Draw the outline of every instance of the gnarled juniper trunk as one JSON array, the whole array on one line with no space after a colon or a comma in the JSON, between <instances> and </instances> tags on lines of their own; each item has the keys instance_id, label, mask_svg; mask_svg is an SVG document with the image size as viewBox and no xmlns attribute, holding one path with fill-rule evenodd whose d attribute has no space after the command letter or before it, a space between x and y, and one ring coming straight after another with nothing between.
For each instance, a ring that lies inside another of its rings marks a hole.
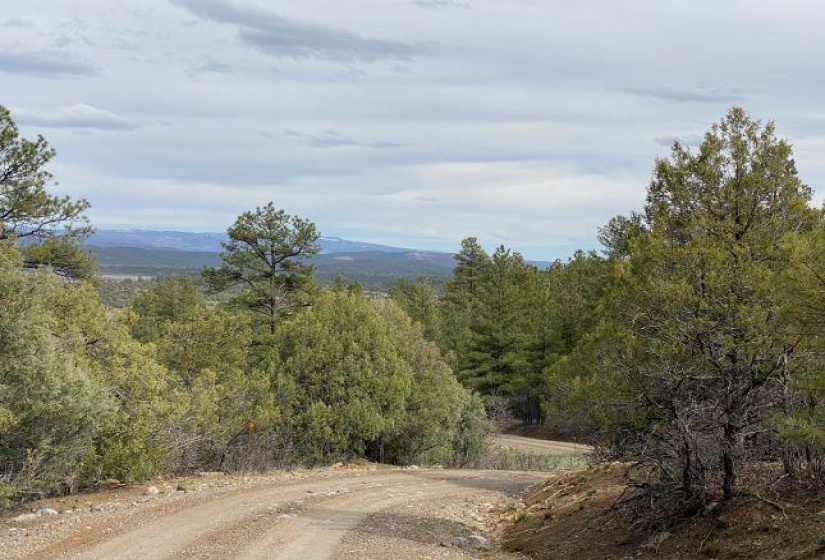
<instances>
[{"instance_id":1,"label":"gnarled juniper trunk","mask_svg":"<svg viewBox=\"0 0 825 560\"><path fill-rule=\"evenodd\" d=\"M721 459L723 474L722 488L724 500L733 497L733 489L736 478L736 473L734 456L736 444L736 432L735 428L731 422L727 421L724 426L724 430L723 449Z\"/></svg>"}]
</instances>

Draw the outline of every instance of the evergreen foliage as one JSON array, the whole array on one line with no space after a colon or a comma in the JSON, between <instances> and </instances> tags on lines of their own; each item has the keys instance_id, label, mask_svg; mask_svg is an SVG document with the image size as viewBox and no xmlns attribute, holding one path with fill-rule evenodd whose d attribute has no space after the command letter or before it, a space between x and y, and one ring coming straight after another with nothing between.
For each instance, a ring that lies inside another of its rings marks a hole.
<instances>
[{"instance_id":1,"label":"evergreen foliage","mask_svg":"<svg viewBox=\"0 0 825 560\"><path fill-rule=\"evenodd\" d=\"M81 249L79 243L91 231L84 213L90 207L87 201L54 196L46 190L54 177L45 168L56 154L43 137L39 136L33 141L20 137L19 130L9 111L0 104L0 240L11 239L22 243L23 265L30 268L49 266L59 273L76 278L90 278L96 273L96 263L89 253Z\"/></svg>"},{"instance_id":2,"label":"evergreen foliage","mask_svg":"<svg viewBox=\"0 0 825 560\"><path fill-rule=\"evenodd\" d=\"M318 235L314 224L298 217L290 216L270 203L265 206L241 215L227 231L230 240L223 244L225 250L221 255L224 265L219 268L206 268L203 273L212 289L219 292L234 288L241 288L240 293L233 298L233 303L240 308L250 310L260 317L265 330L274 336L280 319L308 303L307 294L312 288L313 266L303 261L319 252Z\"/></svg>"},{"instance_id":3,"label":"evergreen foliage","mask_svg":"<svg viewBox=\"0 0 825 560\"><path fill-rule=\"evenodd\" d=\"M734 107L694 151L676 142L668 158L657 161L643 213L615 217L599 232L605 253L582 253L541 271L502 245L490 256L473 237L462 241L455 271L440 294L426 278L398 281L385 301L369 299L358 284L339 279L329 290L315 286L307 259L318 252L316 226L268 205L242 215L230 229L221 267L203 271L212 288L229 292L226 303L207 303L192 278L170 277L147 285L124 311L104 307L92 283L64 278L85 276L93 268L76 243L88 229L82 216L88 204L54 197L45 190L52 176L42 168L54 156L44 139L22 140L7 111L0 107L0 502L76 491L109 477L132 482L162 473L202 469L244 470L330 462L360 457L387 462L468 465L483 451L489 427L486 414L498 420L499 403L525 424L546 423L556 430L591 439L607 456L647 466L645 502L666 514L694 514L712 499L732 497L742 477L759 476L767 465L780 465L792 480L825 484L825 211L810 207L811 190L799 180L789 144L776 137L772 123L762 124Z\"/></svg>"}]
</instances>

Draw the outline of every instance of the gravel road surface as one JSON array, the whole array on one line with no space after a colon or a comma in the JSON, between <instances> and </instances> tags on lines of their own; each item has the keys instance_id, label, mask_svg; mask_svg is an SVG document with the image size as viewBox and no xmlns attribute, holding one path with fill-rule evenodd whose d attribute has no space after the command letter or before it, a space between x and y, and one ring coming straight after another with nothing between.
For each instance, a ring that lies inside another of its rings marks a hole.
<instances>
[{"instance_id":1,"label":"gravel road surface","mask_svg":"<svg viewBox=\"0 0 825 560\"><path fill-rule=\"evenodd\" d=\"M368 559L483 558L494 559L517 558L496 551L497 509L512 501L529 486L548 479L548 473L524 472L409 469L381 469L373 470L324 470L246 478L223 477L185 489L167 484L163 489L109 496L109 501L77 505L60 513L16 522L5 518L0 526L0 558L9 560L63 558L98 560L127 559Z\"/></svg>"}]
</instances>

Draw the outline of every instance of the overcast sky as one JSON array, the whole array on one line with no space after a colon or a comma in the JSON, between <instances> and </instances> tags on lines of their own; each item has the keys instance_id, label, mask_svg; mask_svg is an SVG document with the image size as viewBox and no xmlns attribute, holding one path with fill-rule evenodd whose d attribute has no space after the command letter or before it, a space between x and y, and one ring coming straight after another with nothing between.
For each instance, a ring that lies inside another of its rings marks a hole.
<instances>
[{"instance_id":1,"label":"overcast sky","mask_svg":"<svg viewBox=\"0 0 825 560\"><path fill-rule=\"evenodd\" d=\"M694 141L733 104L743 105L756 118L776 120L779 134L793 141L799 171L821 204L825 188L825 4L820 1L702 0L637 1L463 0L0 0L0 103L9 107L26 135L44 134L59 152L53 168L61 192L90 199L97 227L223 231L241 211L272 201L289 212L314 220L324 235L427 249L454 250L463 236L476 235L489 247L504 243L535 259L566 257L576 248L595 248L596 228L613 215L641 208L655 157L666 155L672 138Z\"/></svg>"}]
</instances>

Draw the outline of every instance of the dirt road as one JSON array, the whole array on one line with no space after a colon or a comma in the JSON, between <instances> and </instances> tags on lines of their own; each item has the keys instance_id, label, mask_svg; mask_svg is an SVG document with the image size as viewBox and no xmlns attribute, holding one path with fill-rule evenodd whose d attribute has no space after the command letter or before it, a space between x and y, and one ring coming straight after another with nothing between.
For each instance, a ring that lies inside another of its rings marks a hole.
<instances>
[{"instance_id":1,"label":"dirt road","mask_svg":"<svg viewBox=\"0 0 825 560\"><path fill-rule=\"evenodd\" d=\"M559 455L584 455L592 451L592 447L586 445L566 442L542 440L505 434L494 434L491 438L494 443L506 448L529 452L538 454Z\"/></svg>"},{"instance_id":2,"label":"dirt road","mask_svg":"<svg viewBox=\"0 0 825 560\"><path fill-rule=\"evenodd\" d=\"M219 492L145 498L138 506L115 510L111 514L88 515L73 523L68 512L62 526L52 521L41 535L39 528L13 529L28 532L0 542L0 558L73 558L95 560L128 559L348 559L480 558L513 558L490 550L494 533L494 522L484 518L482 513L532 485L548 478L546 473L524 472L423 470L319 471L298 479L284 478L253 486Z\"/></svg>"}]
</instances>

